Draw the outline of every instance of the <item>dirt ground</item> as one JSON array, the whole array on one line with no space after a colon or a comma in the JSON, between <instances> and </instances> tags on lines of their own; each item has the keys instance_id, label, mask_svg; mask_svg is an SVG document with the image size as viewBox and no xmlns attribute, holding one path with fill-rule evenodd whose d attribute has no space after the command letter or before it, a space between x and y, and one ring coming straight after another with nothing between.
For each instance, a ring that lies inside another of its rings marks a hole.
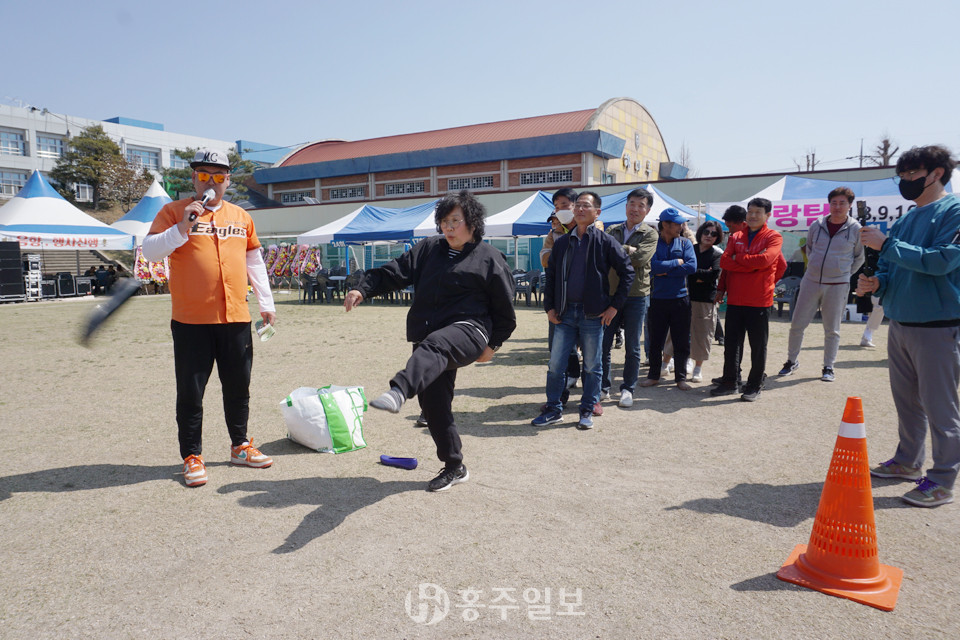
<instances>
[{"instance_id":1,"label":"dirt ground","mask_svg":"<svg viewBox=\"0 0 960 640\"><path fill-rule=\"evenodd\" d=\"M423 490L440 466L427 431L416 427L416 400L395 415L369 410L363 426L368 448L339 455L315 453L288 441L278 404L294 387L363 384L370 398L379 394L410 351L403 338L404 306L365 304L349 315L336 305L298 305L294 295L279 294L277 337L255 347L249 434L276 462L267 470L231 467L216 375L207 393L205 441L210 481L202 488L184 488L177 448L168 296L135 298L87 349L76 344L79 326L94 300L2 305L0 424L8 459L0 476L0 636L7 638L773 638L960 637L957 545L960 503L923 511L900 502L909 482L873 481L880 561L905 571L897 607L889 613L778 581L774 575L795 546L809 537L847 396L863 397L871 464L890 458L896 445L896 423L886 373L886 326L878 333L876 350L858 347L862 325L844 323L836 383L818 381L823 335L816 323L808 329L797 375L771 380L757 403L708 396L708 383L684 394L671 385L639 390L634 408L622 410L609 400L593 431L577 431L572 411L564 424L539 429L528 424L544 400L546 319L536 308L519 307L519 330L490 363L460 370L455 408L471 480L437 495ZM786 356L787 316L772 322L767 372L776 372ZM413 472L379 465L379 454L416 457L421 465ZM723 354L716 347L704 377L718 376ZM613 351L617 376L624 352Z\"/></svg>"}]
</instances>

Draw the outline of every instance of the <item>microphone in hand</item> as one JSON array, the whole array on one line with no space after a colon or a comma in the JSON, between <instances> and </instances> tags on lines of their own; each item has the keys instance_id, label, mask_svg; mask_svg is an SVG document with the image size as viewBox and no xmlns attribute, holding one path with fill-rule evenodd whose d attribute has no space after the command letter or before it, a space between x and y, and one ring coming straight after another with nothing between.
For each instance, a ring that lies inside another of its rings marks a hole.
<instances>
[{"instance_id":1,"label":"microphone in hand","mask_svg":"<svg viewBox=\"0 0 960 640\"><path fill-rule=\"evenodd\" d=\"M208 188L202 195L200 202L204 206L212 199L217 195L213 188ZM192 223L197 217L197 213L191 213L189 219Z\"/></svg>"}]
</instances>

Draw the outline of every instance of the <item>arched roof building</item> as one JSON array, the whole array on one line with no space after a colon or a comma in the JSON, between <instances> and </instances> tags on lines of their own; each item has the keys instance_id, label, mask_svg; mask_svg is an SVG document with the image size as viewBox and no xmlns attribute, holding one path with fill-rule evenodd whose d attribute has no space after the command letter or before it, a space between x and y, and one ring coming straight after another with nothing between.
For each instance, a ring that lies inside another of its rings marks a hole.
<instances>
[{"instance_id":1,"label":"arched roof building","mask_svg":"<svg viewBox=\"0 0 960 640\"><path fill-rule=\"evenodd\" d=\"M648 110L631 98L614 98L593 109L355 141L325 140L308 144L289 154L273 167L255 172L255 180L266 188L267 196L283 203L365 201L411 196L431 196L465 188L479 193L659 180L674 170L660 132Z\"/></svg>"}]
</instances>

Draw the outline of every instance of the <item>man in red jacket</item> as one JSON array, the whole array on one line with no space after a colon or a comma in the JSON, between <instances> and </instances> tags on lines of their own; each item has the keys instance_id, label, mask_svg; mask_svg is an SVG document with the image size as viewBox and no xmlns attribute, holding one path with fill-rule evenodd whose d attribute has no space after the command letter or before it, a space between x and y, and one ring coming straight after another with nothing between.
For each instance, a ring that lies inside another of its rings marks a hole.
<instances>
[{"instance_id":1,"label":"man in red jacket","mask_svg":"<svg viewBox=\"0 0 960 640\"><path fill-rule=\"evenodd\" d=\"M745 229L732 234L719 264L726 274L727 296L728 303L725 322L724 368L721 380L711 391L711 397L743 392L740 400L752 402L759 397L764 385L770 307L773 303L775 285L786 269L786 262L781 253L782 236L766 226L773 206L769 199L755 198L748 203ZM745 337L749 339L751 351L751 366L746 383L741 390L739 371Z\"/></svg>"}]
</instances>

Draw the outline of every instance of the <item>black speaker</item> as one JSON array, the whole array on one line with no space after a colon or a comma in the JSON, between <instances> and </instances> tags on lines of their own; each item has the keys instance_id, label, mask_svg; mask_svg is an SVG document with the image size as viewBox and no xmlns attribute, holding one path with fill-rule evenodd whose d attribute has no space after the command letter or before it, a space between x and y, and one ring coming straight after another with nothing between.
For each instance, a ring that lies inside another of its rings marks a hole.
<instances>
[{"instance_id":1,"label":"black speaker","mask_svg":"<svg viewBox=\"0 0 960 640\"><path fill-rule=\"evenodd\" d=\"M19 262L20 256L20 247L19 242L10 242L4 241L0 243L0 259L8 258L16 258Z\"/></svg>"},{"instance_id":2,"label":"black speaker","mask_svg":"<svg viewBox=\"0 0 960 640\"><path fill-rule=\"evenodd\" d=\"M6 268L0 267L0 284L7 284L19 282L23 283L23 275L20 268Z\"/></svg>"},{"instance_id":3,"label":"black speaker","mask_svg":"<svg viewBox=\"0 0 960 640\"><path fill-rule=\"evenodd\" d=\"M21 279L21 281L13 283L0 283L0 297L13 296L23 296L25 292L24 285Z\"/></svg>"},{"instance_id":4,"label":"black speaker","mask_svg":"<svg viewBox=\"0 0 960 640\"><path fill-rule=\"evenodd\" d=\"M73 275L68 272L59 272L56 277L57 287L57 295L60 297L66 297L75 296L77 293Z\"/></svg>"},{"instance_id":5,"label":"black speaker","mask_svg":"<svg viewBox=\"0 0 960 640\"><path fill-rule=\"evenodd\" d=\"M53 298L57 296L57 286L55 280L41 280L41 298Z\"/></svg>"},{"instance_id":6,"label":"black speaker","mask_svg":"<svg viewBox=\"0 0 960 640\"><path fill-rule=\"evenodd\" d=\"M22 269L22 262L18 256L10 256L0 255L0 269L7 268L13 268Z\"/></svg>"},{"instance_id":7,"label":"black speaker","mask_svg":"<svg viewBox=\"0 0 960 640\"><path fill-rule=\"evenodd\" d=\"M77 296L92 295L92 278L88 277L75 277L76 292Z\"/></svg>"}]
</instances>

